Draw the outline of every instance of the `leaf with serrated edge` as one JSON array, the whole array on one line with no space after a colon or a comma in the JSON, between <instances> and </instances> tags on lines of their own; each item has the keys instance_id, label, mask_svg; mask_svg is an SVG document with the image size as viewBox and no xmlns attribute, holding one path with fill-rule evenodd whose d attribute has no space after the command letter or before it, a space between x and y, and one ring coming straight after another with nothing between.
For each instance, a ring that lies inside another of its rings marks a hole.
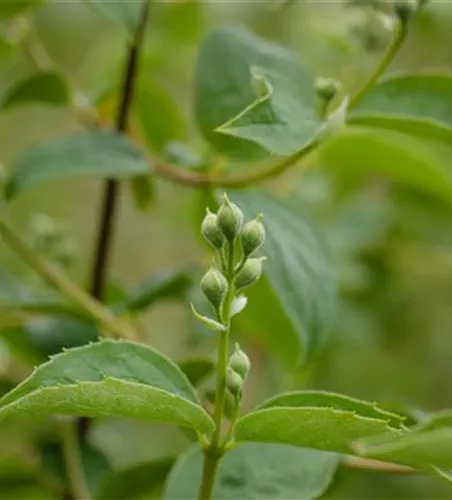
<instances>
[{"instance_id":1,"label":"leaf with serrated edge","mask_svg":"<svg viewBox=\"0 0 452 500\"><path fill-rule=\"evenodd\" d=\"M370 402L356 399L346 395L332 393L325 391L297 391L280 394L269 399L257 406L256 410L274 407L312 407L329 408L353 412L361 416L370 418L386 420L394 427L399 427L405 419L405 417L386 410L379 407L376 402Z\"/></svg>"},{"instance_id":2,"label":"leaf with serrated edge","mask_svg":"<svg viewBox=\"0 0 452 500\"><path fill-rule=\"evenodd\" d=\"M347 453L352 453L351 443L359 439L387 433L396 436L401 432L390 428L387 421L360 416L353 412L323 408L304 407L300 408L285 407L283 408L270 408L253 412L244 416L238 420L235 426L235 437L237 441L248 441L282 443L328 451Z\"/></svg>"},{"instance_id":3,"label":"leaf with serrated edge","mask_svg":"<svg viewBox=\"0 0 452 500\"><path fill-rule=\"evenodd\" d=\"M69 350L55 356L48 362L38 367L32 375L12 391L0 399L0 418L24 416L29 417L50 414L66 414L91 417L102 416L115 416L160 421L190 427L199 432L210 432L214 426L213 421L199 405L195 392L185 376L175 364L149 347L129 341L104 341Z\"/></svg>"}]
</instances>

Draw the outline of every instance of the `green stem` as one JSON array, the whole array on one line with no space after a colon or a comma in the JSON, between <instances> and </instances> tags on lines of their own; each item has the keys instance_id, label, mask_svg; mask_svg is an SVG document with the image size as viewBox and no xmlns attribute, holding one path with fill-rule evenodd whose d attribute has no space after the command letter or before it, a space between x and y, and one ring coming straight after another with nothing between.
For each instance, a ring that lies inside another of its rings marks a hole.
<instances>
[{"instance_id":1,"label":"green stem","mask_svg":"<svg viewBox=\"0 0 452 500\"><path fill-rule=\"evenodd\" d=\"M86 480L77 437L77 431L76 422L72 420L62 422L60 428L63 447L63 453L65 461L69 483L73 494L74 500L90 500L91 496Z\"/></svg>"},{"instance_id":2,"label":"green stem","mask_svg":"<svg viewBox=\"0 0 452 500\"><path fill-rule=\"evenodd\" d=\"M215 430L210 443L204 451L204 460L203 473L201 485L199 492L199 500L207 500L211 499L216 475L219 462L224 453L224 446L221 441L226 393L226 379L229 351L229 340L231 316L231 306L234 295L234 286L233 282L234 274L234 253L235 247L232 241L228 246L227 266L228 290L222 307L217 316L218 321L227 326L227 330L221 333L220 341L218 346L216 378L215 408L213 417L215 424Z\"/></svg>"},{"instance_id":3,"label":"green stem","mask_svg":"<svg viewBox=\"0 0 452 500\"><path fill-rule=\"evenodd\" d=\"M351 98L349 105L349 110L353 109L372 88L380 77L387 69L406 38L407 31L405 24L399 22L397 25L397 30L393 39L382 59L369 78L358 92Z\"/></svg>"},{"instance_id":4,"label":"green stem","mask_svg":"<svg viewBox=\"0 0 452 500\"><path fill-rule=\"evenodd\" d=\"M127 338L134 338L135 334L132 329L118 318L107 308L94 299L72 281L63 273L51 266L45 261L8 226L4 220L0 217L0 233L6 242L15 253L38 274L46 280L57 290L88 313L91 317L103 326L106 330L115 336Z\"/></svg>"}]
</instances>

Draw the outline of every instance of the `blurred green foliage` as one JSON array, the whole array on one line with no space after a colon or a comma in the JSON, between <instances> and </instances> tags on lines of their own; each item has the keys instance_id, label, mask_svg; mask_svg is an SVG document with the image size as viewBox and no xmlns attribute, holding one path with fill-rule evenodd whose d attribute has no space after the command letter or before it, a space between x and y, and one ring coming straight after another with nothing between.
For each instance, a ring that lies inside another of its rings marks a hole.
<instances>
[{"instance_id":1,"label":"blurred green foliage","mask_svg":"<svg viewBox=\"0 0 452 500\"><path fill-rule=\"evenodd\" d=\"M340 290L338 315L331 319L334 334L315 365L290 373L245 320L236 333L254 360L245 403L248 408L279 389L316 388L336 391L401 407L412 413L437 410L452 405L452 335L452 218L450 176L452 149L441 140L408 136L396 130L365 128L358 122L340 134L306 162L269 183L269 188L301 212L311 213L330 246ZM202 39L213 26L245 25L261 36L289 46L314 74L340 79L346 95L354 92L376 64L390 38L385 22L375 22L377 13L347 5L346 1L242 2L177 1L153 3L138 84L139 90L130 126L133 139L170 158L165 137L182 142L183 157L196 159L179 167L202 171L203 167L196 155L209 159L215 157L196 130L193 100L196 55ZM30 146L83 128L70 107L94 103L104 124L114 121L121 70L134 12L124 25L102 16L82 1L49 2L34 9L25 8L34 2L6 2L0 9L0 159L8 168ZM191 274L171 275L177 289L175 300L157 301L160 269L174 267L196 273L199 264L209 264L196 231L211 193L171 184L154 176L151 185L133 189L123 186L111 270L111 303L122 305L125 290L139 291L138 282L148 286L139 321L142 338L176 359L212 353L213 337L193 324L188 302ZM9 220L28 237L31 216L36 212L48 214L69 230L79 250L66 269L77 282L86 286L91 271L101 180L84 178L67 181L62 179L23 193L8 207ZM169 458L186 449L189 440L180 432L166 427L123 420L98 420L91 429L90 442L106 456L112 468L125 469L158 457L165 472ZM0 429L0 498L47 498L55 488L37 468L36 447L50 433L48 425ZM431 69L449 71L452 64L452 3L432 0L415 20L404 45L389 69L408 71ZM332 489L325 496L332 499L434 499L451 498L450 486L430 476L403 476L341 468ZM0 347L0 382L4 385L21 380L41 357L61 348L59 337L49 344L49 332L57 327L42 317L29 324L28 336L39 336L37 355L24 348L25 358L17 357L5 334ZM2 244L0 293L15 286L6 274L20 276L28 290L51 292ZM27 85L37 68L44 72L46 97L38 103L26 101ZM216 158L214 168L240 172L248 165ZM59 323L71 322L64 327L70 346L81 319L63 317ZM264 313L272 294L257 290L254 307ZM0 312L0 328L5 331L15 330L8 317ZM22 81L16 102L11 106L11 86ZM135 211L134 197L147 209ZM106 170L115 166L107 159Z\"/></svg>"}]
</instances>

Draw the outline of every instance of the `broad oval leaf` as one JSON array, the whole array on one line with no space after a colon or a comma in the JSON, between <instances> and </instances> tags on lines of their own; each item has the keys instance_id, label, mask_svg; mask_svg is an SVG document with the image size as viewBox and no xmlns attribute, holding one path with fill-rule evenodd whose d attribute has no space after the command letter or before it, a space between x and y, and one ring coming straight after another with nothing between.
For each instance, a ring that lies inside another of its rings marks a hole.
<instances>
[{"instance_id":1,"label":"broad oval leaf","mask_svg":"<svg viewBox=\"0 0 452 500\"><path fill-rule=\"evenodd\" d=\"M218 474L213 493L213 498L220 500L254 499L258 500L271 499L298 499L303 500L317 498L325 492L332 481L340 457L336 454L298 448L286 445L254 443L246 443L238 446L229 451L220 462ZM194 448L179 458L169 475L166 486L165 499L170 500L182 499L187 500L197 498L202 474L203 455L198 448Z\"/></svg>"},{"instance_id":2,"label":"broad oval leaf","mask_svg":"<svg viewBox=\"0 0 452 500\"><path fill-rule=\"evenodd\" d=\"M237 422L235 428L235 437L237 441L245 441L282 443L322 450L349 454L353 452L352 444L359 439L385 434L397 436L401 432L390 427L386 420L365 417L350 411L338 410L331 408L301 407L273 407L255 411L240 418Z\"/></svg>"},{"instance_id":3,"label":"broad oval leaf","mask_svg":"<svg viewBox=\"0 0 452 500\"><path fill-rule=\"evenodd\" d=\"M161 487L174 462L174 458L165 458L163 459L137 464L131 467L113 472L106 476L100 486L98 493L95 497L100 500L127 500L147 498L148 495L154 492L154 490Z\"/></svg>"},{"instance_id":4,"label":"broad oval leaf","mask_svg":"<svg viewBox=\"0 0 452 500\"><path fill-rule=\"evenodd\" d=\"M351 122L397 129L403 131L445 140L449 145L452 138L452 74L442 74L424 73L422 74L406 74L393 76L376 85L357 105L351 116Z\"/></svg>"},{"instance_id":5,"label":"broad oval leaf","mask_svg":"<svg viewBox=\"0 0 452 500\"><path fill-rule=\"evenodd\" d=\"M319 159L326 167L344 171L357 177L371 173L382 174L400 183L429 192L446 201L450 202L452 198L452 171L450 167L450 159L451 149L438 141L419 140L398 132L364 127L348 127L326 143L319 151Z\"/></svg>"},{"instance_id":6,"label":"broad oval leaf","mask_svg":"<svg viewBox=\"0 0 452 500\"><path fill-rule=\"evenodd\" d=\"M149 166L143 153L135 147L127 138L113 132L97 131L90 131L51 141L28 149L19 159L12 171L6 187L6 194L9 199L16 196L25 190L52 181L83 176L126 178L149 172Z\"/></svg>"},{"instance_id":7,"label":"broad oval leaf","mask_svg":"<svg viewBox=\"0 0 452 500\"><path fill-rule=\"evenodd\" d=\"M399 436L391 436L385 435L371 439L356 442L354 446L355 451L361 455L367 457L404 464L430 471L432 471L432 466L452 469L452 427L443 427L423 432L409 432Z\"/></svg>"},{"instance_id":8,"label":"broad oval leaf","mask_svg":"<svg viewBox=\"0 0 452 500\"><path fill-rule=\"evenodd\" d=\"M242 159L263 156L265 151L277 154L291 154L310 142L321 124L315 112L316 96L312 77L302 63L289 50L266 41L242 29L236 28L222 28L211 33L201 46L196 70L195 97L196 114L199 127L202 133L218 152Z\"/></svg>"},{"instance_id":9,"label":"broad oval leaf","mask_svg":"<svg viewBox=\"0 0 452 500\"><path fill-rule=\"evenodd\" d=\"M262 211L264 215L264 223L266 230L266 240L262 251L268 257L264 267L264 276L257 286L249 289L247 307L243 314L244 321L250 321L275 351L285 358L292 365L299 361L306 362L324 346L334 318L336 297L336 285L326 245L305 215L286 202L278 200L262 191L250 190L231 194L231 198L244 212L247 218L253 218Z\"/></svg>"},{"instance_id":10,"label":"broad oval leaf","mask_svg":"<svg viewBox=\"0 0 452 500\"><path fill-rule=\"evenodd\" d=\"M0 99L0 110L11 109L18 106L32 104L59 105L63 106L69 103L70 98L67 84L62 75L56 72L39 72L26 77L10 86L3 94Z\"/></svg>"},{"instance_id":11,"label":"broad oval leaf","mask_svg":"<svg viewBox=\"0 0 452 500\"><path fill-rule=\"evenodd\" d=\"M256 408L259 410L274 407L308 407L331 408L338 410L343 410L353 412L361 416L378 419L386 420L393 426L399 427L404 422L404 417L379 407L377 403L360 400L341 394L337 394L324 391L319 391L310 390L306 391L299 391L280 394L265 401Z\"/></svg>"},{"instance_id":12,"label":"broad oval leaf","mask_svg":"<svg viewBox=\"0 0 452 500\"><path fill-rule=\"evenodd\" d=\"M0 399L0 418L25 416L30 417L51 414L66 414L91 417L121 417L160 421L190 427L199 432L209 432L213 427L213 421L199 405L193 388L178 367L159 353L146 346L126 341L103 341L82 347L68 350L54 357L48 362L38 367L32 375L12 391Z\"/></svg>"}]
</instances>

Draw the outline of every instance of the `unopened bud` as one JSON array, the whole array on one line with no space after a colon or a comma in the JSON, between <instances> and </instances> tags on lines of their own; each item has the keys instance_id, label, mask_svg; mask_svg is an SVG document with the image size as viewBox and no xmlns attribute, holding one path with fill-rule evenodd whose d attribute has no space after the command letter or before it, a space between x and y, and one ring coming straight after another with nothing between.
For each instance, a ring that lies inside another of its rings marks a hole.
<instances>
[{"instance_id":1,"label":"unopened bud","mask_svg":"<svg viewBox=\"0 0 452 500\"><path fill-rule=\"evenodd\" d=\"M236 398L240 396L242 389L243 384L243 380L240 375L231 368L228 368L226 376L226 387L229 392Z\"/></svg>"},{"instance_id":2,"label":"unopened bud","mask_svg":"<svg viewBox=\"0 0 452 500\"><path fill-rule=\"evenodd\" d=\"M341 86L340 82L332 78L317 77L315 84L316 91L320 98L327 102L331 101L339 91Z\"/></svg>"},{"instance_id":3,"label":"unopened bud","mask_svg":"<svg viewBox=\"0 0 452 500\"><path fill-rule=\"evenodd\" d=\"M216 308L220 307L224 299L228 289L228 283L226 279L221 272L214 268L211 268L203 277L201 281L201 288L203 292L211 304Z\"/></svg>"},{"instance_id":4,"label":"unopened bud","mask_svg":"<svg viewBox=\"0 0 452 500\"><path fill-rule=\"evenodd\" d=\"M242 380L245 380L249 372L251 365L250 361L247 355L240 348L238 344L236 344L235 349L233 353L230 358L228 366L234 371L241 376Z\"/></svg>"},{"instance_id":5,"label":"unopened bud","mask_svg":"<svg viewBox=\"0 0 452 500\"><path fill-rule=\"evenodd\" d=\"M416 0L396 0L394 3L394 10L401 23L405 24L409 21L413 14L417 11L420 6L419 2Z\"/></svg>"},{"instance_id":6,"label":"unopened bud","mask_svg":"<svg viewBox=\"0 0 452 500\"><path fill-rule=\"evenodd\" d=\"M263 261L267 258L262 257L260 258L252 258L247 261L241 270L237 275L235 279L235 285L237 289L244 288L249 286L255 283L260 277L262 273L263 265Z\"/></svg>"},{"instance_id":7,"label":"unopened bud","mask_svg":"<svg viewBox=\"0 0 452 500\"><path fill-rule=\"evenodd\" d=\"M218 226L228 241L232 242L241 230L243 223L243 213L238 206L231 202L225 193L223 197L223 201L218 211L217 216Z\"/></svg>"},{"instance_id":8,"label":"unopened bud","mask_svg":"<svg viewBox=\"0 0 452 500\"><path fill-rule=\"evenodd\" d=\"M263 225L260 221L261 216L256 219L252 220L245 224L241 233L241 239L243 251L246 256L250 255L252 253L258 249L264 243L265 239L265 230Z\"/></svg>"},{"instance_id":9,"label":"unopened bud","mask_svg":"<svg viewBox=\"0 0 452 500\"><path fill-rule=\"evenodd\" d=\"M203 235L207 242L217 249L222 249L224 242L224 236L219 227L217 219L217 215L211 212L207 209L206 215L202 223L201 228L202 235Z\"/></svg>"}]
</instances>

